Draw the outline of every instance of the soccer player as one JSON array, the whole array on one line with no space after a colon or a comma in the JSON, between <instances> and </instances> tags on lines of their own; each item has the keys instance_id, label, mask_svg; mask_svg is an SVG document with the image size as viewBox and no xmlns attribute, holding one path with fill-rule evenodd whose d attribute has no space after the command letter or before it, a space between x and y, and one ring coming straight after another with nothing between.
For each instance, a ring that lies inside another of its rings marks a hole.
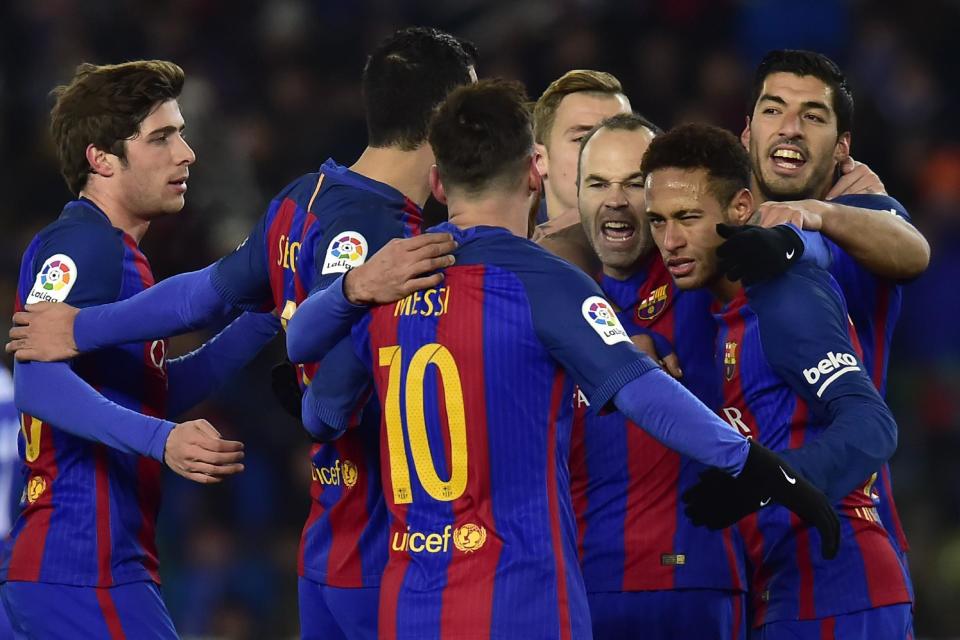
<instances>
[{"instance_id":1,"label":"soccer player","mask_svg":"<svg viewBox=\"0 0 960 640\"><path fill-rule=\"evenodd\" d=\"M576 224L579 219L577 211L577 159L582 138L601 120L619 113L630 113L631 107L619 80L611 74L601 71L577 69L569 71L551 83L535 103L533 114L537 167L543 177L547 220L537 219L541 223L534 235L535 239Z\"/></svg>"},{"instance_id":2,"label":"soccer player","mask_svg":"<svg viewBox=\"0 0 960 640\"><path fill-rule=\"evenodd\" d=\"M445 270L442 285L372 309L353 329L353 348L337 349L321 366L339 374L331 384L313 384L304 399L304 423L318 437L337 436L355 422L354 402L372 374L382 415L381 454L385 493L392 518L389 557L381 591L380 630L383 637L590 637L589 613L577 559L567 468L574 382L597 411L610 402L665 443L709 464L773 489L825 529L828 557L833 515L816 492L768 452L744 439L635 349L595 284L583 274L525 239L529 212L539 193L540 179L533 158L533 138L522 87L506 81L485 81L455 90L432 118L429 139L438 161L430 176L434 195L449 206L450 222L437 227L457 238L456 265ZM337 326L345 297L335 284L318 297L331 305L304 304L287 337L300 340L299 333L323 334Z\"/></svg>"},{"instance_id":3,"label":"soccer player","mask_svg":"<svg viewBox=\"0 0 960 640\"><path fill-rule=\"evenodd\" d=\"M247 314L193 354L168 362L166 339L127 343L65 363L16 363L15 396L22 426L21 455L27 472L24 506L3 549L0 594L18 636L37 638L176 638L176 633L160 595L157 552L154 537L160 494L161 464L192 480L208 484L242 470L242 443L224 440L204 419L174 424L166 416L177 416L214 390L226 375L240 367L277 333L277 320L269 315ZM17 310L34 301L67 302L82 307L126 298L154 284L149 264L137 245L154 219L182 209L190 167L196 158L183 136L184 123L177 101L185 77L181 68L167 61L139 61L107 66L80 65L69 84L58 87L50 125L64 177L77 199L67 203L59 219L37 234L23 256L16 302Z\"/></svg>"},{"instance_id":4,"label":"soccer player","mask_svg":"<svg viewBox=\"0 0 960 640\"><path fill-rule=\"evenodd\" d=\"M734 510L719 502L741 481L709 471L684 495L692 520L715 528L726 526L751 513L740 525L750 561L753 626L757 638L906 638L911 624L911 600L905 569L888 533L880 523L871 497L872 475L889 458L896 446L896 424L865 372L840 289L827 272L807 263L794 266L782 276L746 289L723 276L717 265L716 249L724 240L717 232L717 224L741 225L756 217L750 185L749 156L731 133L705 125L684 125L654 139L644 157L646 208L655 242L677 286L684 290L705 288L724 306L716 315L719 330L715 355L722 389L724 416L755 440L778 451L837 504L842 523L840 552L835 560L826 563L814 552L818 535L777 505L771 508L760 490Z\"/></svg>"},{"instance_id":5,"label":"soccer player","mask_svg":"<svg viewBox=\"0 0 960 640\"><path fill-rule=\"evenodd\" d=\"M55 358L108 345L193 329L230 310L278 308L285 324L310 291L323 288L393 239L420 234L421 208L429 193L428 174L434 158L425 136L430 114L452 88L476 80L474 47L446 33L428 28L401 29L381 43L369 57L362 76L369 145L349 168L329 159L318 170L298 178L278 194L245 242L237 250L204 270L175 276L122 303L79 311L51 307L16 316L26 323L49 314L54 329L42 335L17 357ZM335 443L317 444L311 450L313 473L311 510L303 531L298 561L301 634L305 638L375 638L379 582L387 556L386 514L380 484L376 414L372 410L363 425ZM385 247L397 274L410 267L421 273L449 264L450 239L441 233ZM307 359L297 373L301 385L311 380L323 351ZM421 284L439 283L439 276L428 276ZM30 334L31 327L22 327L21 339Z\"/></svg>"}]
</instances>

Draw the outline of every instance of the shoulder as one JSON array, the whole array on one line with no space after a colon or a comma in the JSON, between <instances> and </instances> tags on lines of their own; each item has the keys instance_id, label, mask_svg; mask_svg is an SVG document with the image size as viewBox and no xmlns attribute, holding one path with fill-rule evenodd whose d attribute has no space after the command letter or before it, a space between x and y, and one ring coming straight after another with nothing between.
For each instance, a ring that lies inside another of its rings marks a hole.
<instances>
[{"instance_id":1,"label":"shoulder","mask_svg":"<svg viewBox=\"0 0 960 640\"><path fill-rule=\"evenodd\" d=\"M832 200L833 203L852 207L881 211L885 211L909 220L910 217L905 207L899 201L885 194L854 194L850 195L842 195Z\"/></svg>"},{"instance_id":2,"label":"shoulder","mask_svg":"<svg viewBox=\"0 0 960 640\"><path fill-rule=\"evenodd\" d=\"M846 317L845 303L835 281L828 272L812 264L800 263L778 278L747 288L747 296L750 306L756 314L762 328L782 334L802 333L830 325L842 326Z\"/></svg>"}]
</instances>

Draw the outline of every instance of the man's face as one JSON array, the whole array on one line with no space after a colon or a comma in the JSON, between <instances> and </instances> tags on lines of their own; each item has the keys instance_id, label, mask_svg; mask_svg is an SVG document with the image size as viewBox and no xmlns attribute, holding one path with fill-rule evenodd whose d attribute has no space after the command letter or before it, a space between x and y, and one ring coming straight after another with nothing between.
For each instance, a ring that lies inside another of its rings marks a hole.
<instances>
[{"instance_id":1,"label":"man's face","mask_svg":"<svg viewBox=\"0 0 960 640\"><path fill-rule=\"evenodd\" d=\"M179 212L184 207L189 167L197 158L183 136L184 121L176 100L169 100L159 104L142 122L137 135L125 143L126 159L114 176L119 182L118 191L119 197L129 211L142 218L150 218Z\"/></svg>"},{"instance_id":2,"label":"man's face","mask_svg":"<svg viewBox=\"0 0 960 640\"><path fill-rule=\"evenodd\" d=\"M646 178L645 187L646 209L654 241L661 253L664 262L679 288L684 289L700 288L712 284L718 278L716 249L724 240L716 233L716 224L729 221L725 209L708 189L709 175L706 169L689 170L674 168L663 168L651 172Z\"/></svg>"},{"instance_id":3,"label":"man's face","mask_svg":"<svg viewBox=\"0 0 960 640\"><path fill-rule=\"evenodd\" d=\"M849 131L838 137L836 114L833 109L832 88L813 76L801 76L785 72L777 72L767 76L747 127L741 137L750 154L754 179L761 195L771 200L791 200L823 197L833 182L833 175L837 162L849 155Z\"/></svg>"},{"instance_id":4,"label":"man's face","mask_svg":"<svg viewBox=\"0 0 960 640\"><path fill-rule=\"evenodd\" d=\"M538 168L545 177L549 205L559 204L561 211L550 212L554 216L577 206L577 196L576 173L580 142L584 135L602 120L617 114L630 112L630 103L622 94L615 95L580 92L565 96L558 105L553 124L544 146L537 146L541 156L538 162Z\"/></svg>"},{"instance_id":5,"label":"man's face","mask_svg":"<svg viewBox=\"0 0 960 640\"><path fill-rule=\"evenodd\" d=\"M631 276L638 260L649 249L650 239L644 213L644 185L640 170L642 158L653 138L653 133L644 127L633 131L604 129L600 130L591 138L580 157L580 179L578 203L582 227L608 275L624 278Z\"/></svg>"}]
</instances>

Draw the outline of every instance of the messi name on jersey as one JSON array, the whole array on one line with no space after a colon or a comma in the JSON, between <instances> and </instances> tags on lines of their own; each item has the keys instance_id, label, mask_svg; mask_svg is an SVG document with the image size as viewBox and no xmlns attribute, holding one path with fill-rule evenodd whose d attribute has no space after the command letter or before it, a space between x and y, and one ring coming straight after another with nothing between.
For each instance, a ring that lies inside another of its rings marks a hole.
<instances>
[{"instance_id":1,"label":"messi name on jersey","mask_svg":"<svg viewBox=\"0 0 960 640\"><path fill-rule=\"evenodd\" d=\"M446 314L449 308L451 287L439 287L416 292L397 302L394 311L394 317L417 315L427 317L437 317Z\"/></svg>"}]
</instances>

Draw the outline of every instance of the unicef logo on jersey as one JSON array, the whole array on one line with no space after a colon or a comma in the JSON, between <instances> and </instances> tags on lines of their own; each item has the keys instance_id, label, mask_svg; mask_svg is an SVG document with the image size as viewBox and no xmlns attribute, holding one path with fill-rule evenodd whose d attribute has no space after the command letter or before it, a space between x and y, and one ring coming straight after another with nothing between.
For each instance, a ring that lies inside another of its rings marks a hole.
<instances>
[{"instance_id":1,"label":"unicef logo on jersey","mask_svg":"<svg viewBox=\"0 0 960 640\"><path fill-rule=\"evenodd\" d=\"M609 302L598 296L592 296L583 301L581 308L582 314L589 326L603 339L605 344L611 345L621 342L630 342L630 338L620 323Z\"/></svg>"},{"instance_id":2,"label":"unicef logo on jersey","mask_svg":"<svg viewBox=\"0 0 960 640\"><path fill-rule=\"evenodd\" d=\"M73 260L69 256L62 254L57 254L47 259L41 267L36 277L35 283L25 303L30 304L43 301L48 302L63 302L75 284L78 276L77 268Z\"/></svg>"},{"instance_id":3,"label":"unicef logo on jersey","mask_svg":"<svg viewBox=\"0 0 960 640\"><path fill-rule=\"evenodd\" d=\"M333 240L328 247L321 274L336 273L343 273L363 263L368 252L368 245L364 236L354 231L347 231Z\"/></svg>"}]
</instances>

